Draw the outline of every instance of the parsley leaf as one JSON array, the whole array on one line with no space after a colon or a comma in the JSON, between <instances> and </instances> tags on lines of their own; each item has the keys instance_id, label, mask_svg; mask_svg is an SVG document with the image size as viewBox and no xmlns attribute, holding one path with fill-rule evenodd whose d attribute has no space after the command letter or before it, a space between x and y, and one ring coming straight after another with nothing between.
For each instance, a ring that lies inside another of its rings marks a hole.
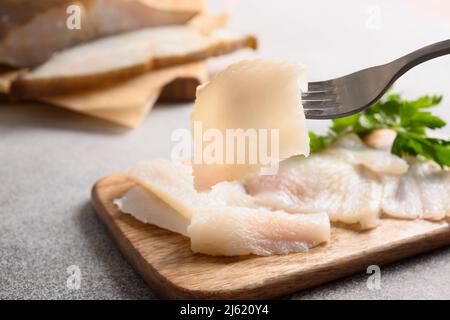
<instances>
[{"instance_id":1,"label":"parsley leaf","mask_svg":"<svg viewBox=\"0 0 450 320\"><path fill-rule=\"evenodd\" d=\"M326 136L320 136L316 134L312 131L310 131L309 134L310 142L310 146L311 152L315 152L325 148L333 144L334 140L330 137Z\"/></svg>"}]
</instances>

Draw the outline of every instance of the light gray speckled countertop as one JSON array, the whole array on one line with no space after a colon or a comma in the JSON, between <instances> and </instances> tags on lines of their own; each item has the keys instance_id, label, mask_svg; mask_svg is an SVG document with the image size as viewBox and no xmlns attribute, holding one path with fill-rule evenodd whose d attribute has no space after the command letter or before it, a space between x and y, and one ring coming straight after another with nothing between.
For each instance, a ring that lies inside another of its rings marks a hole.
<instances>
[{"instance_id":1,"label":"light gray speckled countertop","mask_svg":"<svg viewBox=\"0 0 450 320\"><path fill-rule=\"evenodd\" d=\"M90 204L90 188L97 179L113 172L120 171L139 160L168 156L172 145L170 139L171 130L189 125L188 119L192 104L157 106L141 127L133 131L123 131L77 114L51 107L27 104L18 106L0 105L0 299L39 299L43 298L56 299L151 299L156 297L119 253ZM450 37L450 16L443 17L449 10L418 7L419 1L325 1L273 1L248 0L238 2L231 24L234 29L257 32L261 40L260 56L295 59L308 67L310 79L315 80L341 75L363 67L385 62L415 48ZM293 298L316 299L450 298L450 248L446 248L382 268L381 290L369 291L366 285L367 275L361 274L294 295ZM411 98L426 93L439 93L450 99L450 57L445 57L415 69L399 81L396 88ZM81 269L82 278L80 290L69 290L66 285L68 275L66 269L73 264ZM240 54L214 61L214 69L249 54ZM450 121L450 102L445 101L438 113ZM326 122L309 122L311 127L321 131L327 126Z\"/></svg>"}]
</instances>

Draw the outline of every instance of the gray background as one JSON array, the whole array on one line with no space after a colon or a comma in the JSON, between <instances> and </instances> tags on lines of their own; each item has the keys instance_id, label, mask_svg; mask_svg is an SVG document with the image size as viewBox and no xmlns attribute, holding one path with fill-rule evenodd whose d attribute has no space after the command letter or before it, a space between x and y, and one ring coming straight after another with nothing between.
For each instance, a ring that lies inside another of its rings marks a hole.
<instances>
[{"instance_id":1,"label":"gray background","mask_svg":"<svg viewBox=\"0 0 450 320\"><path fill-rule=\"evenodd\" d=\"M0 299L56 298L69 299L147 299L156 297L119 253L95 214L90 202L90 188L97 179L130 166L138 160L169 156L172 145L170 135L174 129L187 126L192 104L157 106L143 124L136 130L124 131L95 120L60 109L41 105L24 104L19 106L0 105ZM274 1L246 0L237 2L231 24L233 29L258 33L261 46L258 55L264 57L287 58L306 64L310 80L323 79L345 74L367 66L386 62L418 47L450 37L450 6L446 0L422 1L363 1L359 0L327 1ZM443 249L382 268L381 290L371 291L366 286L367 275L361 274L310 290L295 294L290 298L318 299L450 298L450 249ZM409 73L397 83L396 89L408 97L415 97L427 93L438 93L450 98L450 57L444 57L419 67ZM81 289L72 291L66 287L67 269L70 265L78 265L82 273ZM211 61L211 68L217 69L235 60L253 55L247 52ZM447 98L437 112L450 121L450 105ZM321 131L327 126L327 122L309 122L311 128Z\"/></svg>"}]
</instances>

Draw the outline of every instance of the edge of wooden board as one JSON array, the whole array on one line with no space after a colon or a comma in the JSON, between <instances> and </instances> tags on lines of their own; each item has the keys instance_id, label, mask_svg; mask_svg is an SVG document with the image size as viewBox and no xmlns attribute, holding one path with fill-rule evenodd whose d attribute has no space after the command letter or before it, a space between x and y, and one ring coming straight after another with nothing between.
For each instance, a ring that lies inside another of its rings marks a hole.
<instances>
[{"instance_id":1,"label":"edge of wooden board","mask_svg":"<svg viewBox=\"0 0 450 320\"><path fill-rule=\"evenodd\" d=\"M305 270L290 268L287 273L271 277L270 273L261 275L262 280L250 283L243 281L232 289L221 288L212 290L207 288L202 290L202 283L192 287L176 283L167 277L163 275L164 271L154 267L151 262L147 260L129 237L125 236L117 220L126 221L128 227L143 232L143 228L153 236L160 234L189 243L187 239L182 236L140 222L128 215L121 213L112 202L114 198L119 197L136 184L122 174L115 174L97 181L92 190L92 201L98 215L104 223L123 255L159 297L170 299L264 299L277 297L315 286L365 270L371 264L382 265L440 247L450 243L450 227L448 222L433 223L425 221L415 221L416 226L422 224L429 229L426 233L418 234L375 247L368 247L358 254L350 254L335 261L331 260L323 263L316 263L309 269ZM207 260L218 261L221 266L226 260L236 264L245 261L246 257L228 258L212 257L190 253L193 259L186 259L187 263L194 264L196 260ZM319 246L306 253L288 255L294 258L299 257L298 266L309 252L322 250L326 255L332 246ZM277 257L251 257L269 264ZM398 220L385 219L382 224L398 224ZM356 237L370 237L370 233L356 233ZM347 233L355 231L335 231L345 229L332 229L336 233ZM284 259L288 256L278 256L280 260ZM400 221L404 223L413 223L409 221ZM190 251L187 244L185 249Z\"/></svg>"}]
</instances>

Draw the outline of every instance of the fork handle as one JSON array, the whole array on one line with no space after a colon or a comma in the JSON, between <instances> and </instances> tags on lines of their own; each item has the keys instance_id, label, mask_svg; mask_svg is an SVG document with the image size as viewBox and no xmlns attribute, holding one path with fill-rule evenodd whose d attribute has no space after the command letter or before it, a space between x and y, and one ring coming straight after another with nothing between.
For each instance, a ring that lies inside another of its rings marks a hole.
<instances>
[{"instance_id":1,"label":"fork handle","mask_svg":"<svg viewBox=\"0 0 450 320\"><path fill-rule=\"evenodd\" d=\"M445 55L450 54L450 39L448 39L422 48L404 56L390 63L398 70L395 79L397 79L412 68L422 63L435 58Z\"/></svg>"}]
</instances>

